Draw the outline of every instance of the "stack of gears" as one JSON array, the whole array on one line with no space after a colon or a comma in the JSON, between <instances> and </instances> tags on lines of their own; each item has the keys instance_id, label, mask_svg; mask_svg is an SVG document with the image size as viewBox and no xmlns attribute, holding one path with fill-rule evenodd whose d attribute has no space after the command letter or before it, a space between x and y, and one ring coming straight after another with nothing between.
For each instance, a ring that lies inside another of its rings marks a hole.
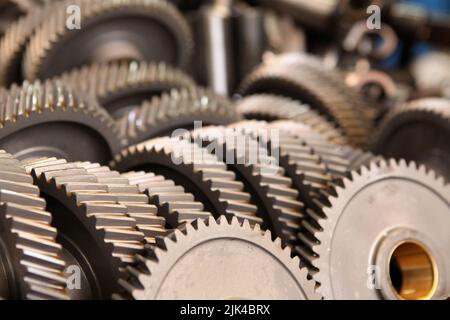
<instances>
[{"instance_id":1,"label":"stack of gears","mask_svg":"<svg viewBox=\"0 0 450 320\"><path fill-rule=\"evenodd\" d=\"M385 72L373 70L364 75L337 67L330 68L317 52L306 54L302 44L302 32L264 1L204 3L197 1L133 0L0 1L0 250L0 299L447 299L450 295L450 101L442 94L414 95L421 90L411 87L406 99ZM68 28L68 6L79 8L80 28ZM283 30L294 28L297 33L275 34L273 23Z\"/></svg>"}]
</instances>

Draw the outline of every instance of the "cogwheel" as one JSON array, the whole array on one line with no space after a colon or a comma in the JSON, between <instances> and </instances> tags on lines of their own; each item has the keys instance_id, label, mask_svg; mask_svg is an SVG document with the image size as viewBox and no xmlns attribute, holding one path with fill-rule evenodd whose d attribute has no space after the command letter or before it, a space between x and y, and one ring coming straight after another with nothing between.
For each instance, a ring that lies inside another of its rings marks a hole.
<instances>
[{"instance_id":1,"label":"cogwheel","mask_svg":"<svg viewBox=\"0 0 450 320\"><path fill-rule=\"evenodd\" d=\"M294 100L280 96L264 94L257 94L248 96L241 100L236 107L238 112L247 119L253 119L270 121L286 119L302 123L310 127L332 143L343 145L348 143L347 139L343 134L341 130L321 116L315 111L310 109L309 106L300 103Z\"/></svg>"},{"instance_id":2,"label":"cogwheel","mask_svg":"<svg viewBox=\"0 0 450 320\"><path fill-rule=\"evenodd\" d=\"M44 83L36 82L32 84L25 82L22 87L13 86L9 91L0 90L0 146L20 159L28 159L46 156L52 156L63 157L70 160L95 160L102 163L106 163L111 159L111 155L121 149L121 145L114 120L110 117L104 109L94 103L85 101L71 89L57 81L47 81ZM68 140L78 142L68 144Z\"/></svg>"},{"instance_id":3,"label":"cogwheel","mask_svg":"<svg viewBox=\"0 0 450 320\"><path fill-rule=\"evenodd\" d=\"M47 203L47 208L53 215L53 224L58 230L58 236L65 251L65 260L71 265L81 269L81 289L74 292L76 299L109 299L118 288L117 282L123 268L126 264L135 262L135 254L143 252L145 243L155 243L155 236L164 235L164 219L156 216L156 208L148 204L148 200L146 196L139 193L135 186L126 185L127 179L120 178L119 173L110 171L96 164L86 163L69 163L64 160L53 158L42 158L22 163L34 179L34 183L38 186Z\"/></svg>"},{"instance_id":4,"label":"cogwheel","mask_svg":"<svg viewBox=\"0 0 450 320\"><path fill-rule=\"evenodd\" d=\"M447 99L431 98L425 98L410 102L395 109L389 113L381 124L375 135L373 148L375 152L379 153L387 157L400 158L426 165L450 182L450 147L449 143L450 133L450 103Z\"/></svg>"},{"instance_id":5,"label":"cogwheel","mask_svg":"<svg viewBox=\"0 0 450 320\"><path fill-rule=\"evenodd\" d=\"M188 192L180 185L175 184L174 180L166 179L162 176L149 172L126 172L121 176L127 178L130 184L137 185L139 191L148 195L151 204L154 204L158 209L158 215L164 217L166 222L170 228L174 229L198 219L208 219L212 214L204 210L204 206L201 202L195 201L194 195Z\"/></svg>"},{"instance_id":6,"label":"cogwheel","mask_svg":"<svg viewBox=\"0 0 450 320\"><path fill-rule=\"evenodd\" d=\"M289 121L275 121L270 124L270 128L276 128L296 138L298 138L308 145L313 148L315 153L319 155L322 160L327 166L330 173L334 178L338 178L347 177L350 171L357 170L362 166L366 166L373 162L380 161L382 157L346 145L336 145L329 142L318 133L313 131L310 127L304 126L300 123Z\"/></svg>"},{"instance_id":7,"label":"cogwheel","mask_svg":"<svg viewBox=\"0 0 450 320\"><path fill-rule=\"evenodd\" d=\"M121 60L134 61L162 61L184 69L189 66L193 45L192 35L188 24L177 8L167 1L161 0L78 0L74 1L65 1L52 5L52 9L29 41L24 58L24 74L28 80L44 79L60 75L65 71L95 62L105 62ZM67 29L67 9L69 5L77 5L81 9L81 28ZM77 53L71 60L63 59L73 52Z\"/></svg>"},{"instance_id":8,"label":"cogwheel","mask_svg":"<svg viewBox=\"0 0 450 320\"><path fill-rule=\"evenodd\" d=\"M194 225L188 224L184 233L177 230L169 237L161 239L158 247L153 249L149 256L141 257L139 265L127 267L128 278L119 280L124 292L115 298L124 299L141 299L145 300L156 299L218 299L222 300L233 299L293 299L308 300L321 298L314 291L314 282L307 279L306 269L300 269L298 258L291 258L289 248L282 249L279 239L273 242L269 231L262 233L257 224L252 228L246 219L241 225L235 217L230 223L222 216L217 222L212 218L206 221L198 220Z\"/></svg>"},{"instance_id":9,"label":"cogwheel","mask_svg":"<svg viewBox=\"0 0 450 320\"><path fill-rule=\"evenodd\" d=\"M146 243L155 244L156 237L166 235L168 231L165 228L166 222L164 218L159 216L158 208L154 205L149 205L149 198L141 192L139 188L127 178L116 171L112 171L109 167L101 165L97 163L83 162L76 162L77 166L84 168L88 174L93 174L96 178L98 183L105 184L107 188L107 192L114 194L117 198L117 203L126 207L128 216L136 220L136 228L144 234Z\"/></svg>"},{"instance_id":10,"label":"cogwheel","mask_svg":"<svg viewBox=\"0 0 450 320\"><path fill-rule=\"evenodd\" d=\"M291 179L285 175L284 169L278 165L278 159L270 155L267 145L260 144L258 140L247 134L250 129L246 127L241 131L233 129L233 124L228 129L224 127L213 126L195 130L191 134L194 142L201 144L208 144L208 148L213 147L213 152L218 159L225 162L230 170L235 172L237 180L243 183L245 189L251 196L250 202L258 208L257 215L263 220L262 227L272 231L276 237L280 237L285 245L296 246L296 233L304 216L304 206L302 202L298 201L299 195L298 191L293 188Z\"/></svg>"},{"instance_id":11,"label":"cogwheel","mask_svg":"<svg viewBox=\"0 0 450 320\"><path fill-rule=\"evenodd\" d=\"M46 9L36 8L31 12L10 25L3 36L0 40L0 85L7 87L8 86L14 83L21 83L23 78L22 61L26 46L35 29L40 25L42 18L46 13Z\"/></svg>"},{"instance_id":12,"label":"cogwheel","mask_svg":"<svg viewBox=\"0 0 450 320\"><path fill-rule=\"evenodd\" d=\"M63 258L64 254L61 245L56 241L57 233L55 228L51 226L52 215L45 210L45 200L39 197L39 189L33 185L33 179L25 171L20 162L4 151L0 149L0 278L0 299L70 299L66 288L67 280L64 271L66 264Z\"/></svg>"},{"instance_id":13,"label":"cogwheel","mask_svg":"<svg viewBox=\"0 0 450 320\"><path fill-rule=\"evenodd\" d=\"M364 96L356 90L348 86L346 82L346 75L337 68L330 68L325 65L323 61L316 56L303 53L289 53L285 54L279 55L271 57L270 63L274 63L283 64L287 66L294 66L307 69L323 81L339 89L340 93L344 95L347 99L347 103L353 106L354 110L362 113L362 120L367 122L367 124L371 124L370 115L374 106L366 100Z\"/></svg>"},{"instance_id":14,"label":"cogwheel","mask_svg":"<svg viewBox=\"0 0 450 320\"><path fill-rule=\"evenodd\" d=\"M249 219L252 224L263 222L256 214L257 208L250 201L251 197L244 189L242 182L236 180L235 174L227 168L223 162L219 161L205 149L193 143L189 142L187 138L182 139L178 138L164 137L150 140L127 148L115 156L115 160L110 165L122 172L131 170L151 172L172 180L177 184L184 186L186 190L195 196L195 200L204 204L205 210L212 213L216 218L222 215L229 217L235 216L241 219Z\"/></svg>"},{"instance_id":15,"label":"cogwheel","mask_svg":"<svg viewBox=\"0 0 450 320\"><path fill-rule=\"evenodd\" d=\"M134 62L122 62L100 63L87 66L64 73L61 78L64 82L69 84L80 91L88 94L96 99L114 118L118 118L129 112L132 108L140 105L144 100L148 100L154 96L175 89L193 89L197 86L194 81L189 75L162 62L158 63Z\"/></svg>"},{"instance_id":16,"label":"cogwheel","mask_svg":"<svg viewBox=\"0 0 450 320\"><path fill-rule=\"evenodd\" d=\"M423 166L418 167L413 163L390 161L371 165L370 169L364 168L359 172L353 172L350 179L344 179L342 187L336 187L336 196L329 197L329 203L324 210L326 218L319 218L317 222L321 227L313 234L318 240L313 248L318 258L312 262L319 270L314 279L321 284L319 291L327 299L437 299L448 296L450 289L450 260L448 256L450 238L448 230L450 223L450 187Z\"/></svg>"},{"instance_id":17,"label":"cogwheel","mask_svg":"<svg viewBox=\"0 0 450 320\"><path fill-rule=\"evenodd\" d=\"M120 135L130 145L135 144L154 137L167 135L171 134L173 130L180 129L192 130L196 121L202 126L209 125L223 125L231 123L240 119L233 104L227 98L214 94L211 90L200 88L189 90L173 91L169 94L164 94L160 97L155 97L151 102L145 101L142 106L131 111L118 120Z\"/></svg>"},{"instance_id":18,"label":"cogwheel","mask_svg":"<svg viewBox=\"0 0 450 320\"><path fill-rule=\"evenodd\" d=\"M267 63L260 66L243 81L239 90L241 94L246 95L261 93L266 93L280 95L292 98L308 105L313 109L318 111L321 115L338 126L346 135L352 144L359 147L366 147L370 133L371 122L368 118L366 113L361 110L361 107L355 107L348 95L344 94L342 88L337 87L334 83L325 80L323 75L313 68L307 67L307 64L301 63L288 63L281 59L275 59L273 63Z\"/></svg>"}]
</instances>

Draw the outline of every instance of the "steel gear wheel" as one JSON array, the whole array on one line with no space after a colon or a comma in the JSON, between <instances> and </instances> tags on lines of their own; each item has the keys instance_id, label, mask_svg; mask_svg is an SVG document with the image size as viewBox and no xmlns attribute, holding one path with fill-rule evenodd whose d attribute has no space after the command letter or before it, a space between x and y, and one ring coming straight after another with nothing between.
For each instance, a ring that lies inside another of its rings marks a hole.
<instances>
[{"instance_id":1,"label":"steel gear wheel","mask_svg":"<svg viewBox=\"0 0 450 320\"><path fill-rule=\"evenodd\" d=\"M329 204L324 207L325 217L318 217L317 223L321 227L315 231L314 236L318 241L312 246L318 257L312 262L319 270L314 279L320 283L319 292L327 299L438 299L449 294L450 286L448 250L450 243L448 228L450 222L450 188L444 184L442 179L437 179L434 173L427 171L423 165L418 168L414 163L408 164L404 161L397 162L392 160L371 165L370 169L364 168L358 173L353 171L350 179L345 179L342 186L335 189L336 196L329 197ZM352 235L354 231L358 233L357 242ZM359 226L355 230L355 218Z\"/></svg>"},{"instance_id":2,"label":"steel gear wheel","mask_svg":"<svg viewBox=\"0 0 450 320\"><path fill-rule=\"evenodd\" d=\"M116 298L135 299L262 299L294 299L307 300L321 298L314 291L314 282L307 279L306 271L299 268L299 258L291 258L288 248L282 249L279 240L272 241L270 232L262 233L257 224L253 229L247 221L241 224L234 218L230 223L223 217L217 221L211 218L207 221L199 220L194 225L188 224L184 233L178 230L171 236L162 239L158 248L153 249L150 256L143 258L137 267L127 267L128 278L120 281L124 293ZM199 259L203 260L201 264L197 263ZM268 267L261 269L261 264Z\"/></svg>"},{"instance_id":3,"label":"steel gear wheel","mask_svg":"<svg viewBox=\"0 0 450 320\"><path fill-rule=\"evenodd\" d=\"M450 103L447 99L431 98L425 98L416 100L395 109L389 113L381 124L375 136L373 149L378 153L382 154L387 157L400 158L426 165L442 176L448 181L450 181L450 146L448 140L450 136Z\"/></svg>"},{"instance_id":4,"label":"steel gear wheel","mask_svg":"<svg viewBox=\"0 0 450 320\"><path fill-rule=\"evenodd\" d=\"M164 63L130 62L114 62L95 64L67 72L61 76L62 81L69 84L81 92L84 92L95 98L115 119L128 113L131 109L140 105L146 100L150 100L153 96L168 92L174 89L194 89L196 86L195 81L187 74Z\"/></svg>"},{"instance_id":5,"label":"steel gear wheel","mask_svg":"<svg viewBox=\"0 0 450 320\"><path fill-rule=\"evenodd\" d=\"M156 216L156 208L148 204L148 200L146 196L139 193L135 186L126 185L127 180L120 177L118 173L96 164L86 163L68 163L64 160L53 158L44 158L23 163L28 172L33 176L35 183L39 188L47 203L47 210L53 213L53 224L58 230L58 238L65 251L65 259L70 264L78 267L81 271L81 289L75 291L76 299L110 299L112 295L118 288L117 282L121 274L121 270L126 264L135 262L135 254L143 252L145 243L155 243L155 236L165 234L158 231L152 230L150 234L146 232L152 227L160 230L164 230L164 219Z\"/></svg>"},{"instance_id":6,"label":"steel gear wheel","mask_svg":"<svg viewBox=\"0 0 450 320\"><path fill-rule=\"evenodd\" d=\"M192 35L189 26L182 15L175 6L165 0L125 0L121 1L111 0L79 0L75 1L65 1L53 5L51 11L33 35L28 44L24 59L24 72L27 79L32 80L37 78L44 79L60 75L65 71L95 62L107 62L117 60L140 61L163 61L182 68L188 67L193 47ZM67 14L67 5L77 5L81 10L82 29L69 30L66 26ZM69 53L77 52L71 61L60 59ZM149 35L158 46L146 46Z\"/></svg>"},{"instance_id":7,"label":"steel gear wheel","mask_svg":"<svg viewBox=\"0 0 450 320\"><path fill-rule=\"evenodd\" d=\"M342 145L348 143L347 139L343 134L341 130L321 116L315 111L310 109L307 105L304 105L294 100L280 96L264 94L257 94L248 96L241 100L236 107L239 113L247 119L251 119L271 121L286 119L299 122L309 126L323 136L329 141L333 143Z\"/></svg>"},{"instance_id":8,"label":"steel gear wheel","mask_svg":"<svg viewBox=\"0 0 450 320\"><path fill-rule=\"evenodd\" d=\"M227 163L227 167L236 174L236 179L244 184L245 189L251 196L250 202L258 208L257 214L262 220L262 226L264 230L271 230L275 236L281 238L284 245L295 246L297 239L296 232L304 216L304 204L298 200L299 196L298 191L293 188L291 179L285 175L284 169L279 166L278 159L270 155L269 150L256 139L246 134L247 130L231 132L227 131L225 127L216 127L212 126L192 131L192 138L194 142L215 147L213 152L218 159Z\"/></svg>"},{"instance_id":9,"label":"steel gear wheel","mask_svg":"<svg viewBox=\"0 0 450 320\"><path fill-rule=\"evenodd\" d=\"M361 166L370 164L372 162L382 159L382 157L374 155L370 152L366 152L360 149L351 147L347 145L336 145L329 142L323 137L309 128L293 121L275 121L270 124L270 127L279 129L286 132L290 135L305 141L310 146L314 148L314 152L318 154L327 166L334 178L339 178L346 177L351 170L358 170Z\"/></svg>"},{"instance_id":10,"label":"steel gear wheel","mask_svg":"<svg viewBox=\"0 0 450 320\"><path fill-rule=\"evenodd\" d=\"M184 139L165 137L145 141L145 142L127 148L115 156L115 160L110 165L123 173L130 170L152 172L172 180L177 184L184 186L187 191L195 195L195 200L204 204L205 210L212 213L216 218L223 214L229 218L235 216L241 219L248 219L253 224L263 222L256 214L257 208L250 202L251 196L244 190L244 186L241 182L236 180L235 174L227 168L223 162L219 161L205 149Z\"/></svg>"},{"instance_id":11,"label":"steel gear wheel","mask_svg":"<svg viewBox=\"0 0 450 320\"><path fill-rule=\"evenodd\" d=\"M151 204L155 205L158 209L158 215L164 217L168 226L173 229L178 228L197 219L206 219L210 217L211 213L204 210L204 206L201 202L195 201L194 195L186 191L183 186L175 184L173 180L167 179L160 175L155 175L153 172L128 172L121 175L128 179L129 183L138 187L140 192L148 195Z\"/></svg>"},{"instance_id":12,"label":"steel gear wheel","mask_svg":"<svg viewBox=\"0 0 450 320\"><path fill-rule=\"evenodd\" d=\"M10 25L3 36L0 40L0 85L4 86L8 86L14 83L22 83L23 77L22 62L27 43L37 27L40 25L43 16L47 13L46 9L36 8L31 12Z\"/></svg>"},{"instance_id":13,"label":"steel gear wheel","mask_svg":"<svg viewBox=\"0 0 450 320\"><path fill-rule=\"evenodd\" d=\"M294 99L309 105L312 109L317 110L321 115L338 126L346 135L352 144L359 147L364 147L367 145L370 133L371 123L366 114L360 107L355 107L349 95L344 93L343 89L338 86L332 81L328 81L323 74L314 68L310 67L305 63L293 63L290 59L276 58L271 62L263 64L245 78L239 90L240 94L247 95L265 93L280 95ZM351 89L346 88L347 92Z\"/></svg>"},{"instance_id":14,"label":"steel gear wheel","mask_svg":"<svg viewBox=\"0 0 450 320\"><path fill-rule=\"evenodd\" d=\"M39 197L39 189L33 185L33 179L25 171L20 162L4 151L0 149L0 284L0 298L5 299L69 299L67 288L67 280L64 270L66 266L61 245L57 241L57 230L51 226L52 215L45 210L45 200Z\"/></svg>"},{"instance_id":15,"label":"steel gear wheel","mask_svg":"<svg viewBox=\"0 0 450 320\"><path fill-rule=\"evenodd\" d=\"M233 104L226 98L215 94L208 89L199 88L188 90L173 91L169 94L164 94L160 97L156 97L150 102L146 101L138 108L131 111L118 120L120 135L129 145L135 144L159 136L170 135L173 130L180 129L190 130L194 128L194 123L199 122L201 126L210 125L225 125L231 123L240 119Z\"/></svg>"},{"instance_id":16,"label":"steel gear wheel","mask_svg":"<svg viewBox=\"0 0 450 320\"><path fill-rule=\"evenodd\" d=\"M115 152L121 149L121 145L116 126L113 120L104 109L94 103L84 101L77 93L56 81L48 81L44 83L38 82L31 84L25 82L22 87L13 86L9 91L0 90L0 146L20 159L27 159L46 156L52 156L63 157L69 160L95 160L102 163L107 163ZM70 143L68 137L77 143Z\"/></svg>"}]
</instances>

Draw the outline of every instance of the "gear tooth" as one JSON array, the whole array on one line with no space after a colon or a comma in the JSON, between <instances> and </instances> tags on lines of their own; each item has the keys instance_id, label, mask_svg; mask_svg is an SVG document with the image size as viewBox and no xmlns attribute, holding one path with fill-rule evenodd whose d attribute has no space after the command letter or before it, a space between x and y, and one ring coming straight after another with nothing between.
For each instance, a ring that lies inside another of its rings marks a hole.
<instances>
[{"instance_id":1,"label":"gear tooth","mask_svg":"<svg viewBox=\"0 0 450 320\"><path fill-rule=\"evenodd\" d=\"M250 229L251 227L250 222L246 219L244 219L242 223L242 227L244 228L248 228ZM237 221L237 218L236 219Z\"/></svg>"},{"instance_id":2,"label":"gear tooth","mask_svg":"<svg viewBox=\"0 0 450 320\"><path fill-rule=\"evenodd\" d=\"M256 223L255 225L254 223L253 230L256 232L260 232L258 233L262 232L261 227L262 226L258 223Z\"/></svg>"}]
</instances>

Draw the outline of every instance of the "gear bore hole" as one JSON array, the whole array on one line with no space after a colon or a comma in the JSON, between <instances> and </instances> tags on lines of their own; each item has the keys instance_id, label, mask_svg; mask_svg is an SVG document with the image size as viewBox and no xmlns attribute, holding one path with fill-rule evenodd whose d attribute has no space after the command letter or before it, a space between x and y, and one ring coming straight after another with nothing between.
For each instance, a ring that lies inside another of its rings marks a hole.
<instances>
[{"instance_id":1,"label":"gear bore hole","mask_svg":"<svg viewBox=\"0 0 450 320\"><path fill-rule=\"evenodd\" d=\"M391 283L396 293L400 299L409 300L417 300L430 299L435 293L437 282L437 271L435 261L429 251L422 245L416 242L408 241L400 244L394 249L391 255L389 263L389 274Z\"/></svg>"}]
</instances>

